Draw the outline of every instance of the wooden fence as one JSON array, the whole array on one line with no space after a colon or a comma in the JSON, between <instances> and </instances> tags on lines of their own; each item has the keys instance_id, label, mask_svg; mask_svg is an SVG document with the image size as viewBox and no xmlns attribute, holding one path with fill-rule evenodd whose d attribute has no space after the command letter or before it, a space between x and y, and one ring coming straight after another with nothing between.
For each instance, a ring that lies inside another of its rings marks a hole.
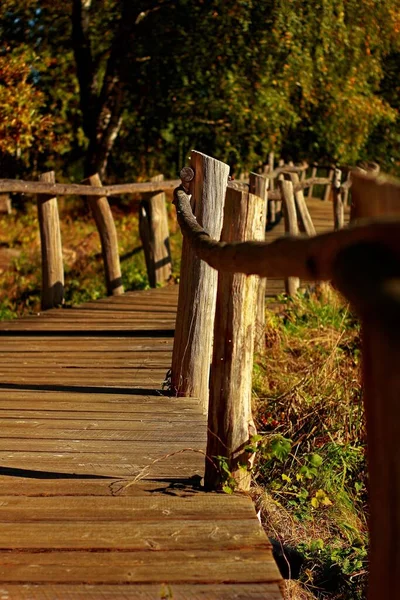
<instances>
[{"instance_id":1,"label":"wooden fence","mask_svg":"<svg viewBox=\"0 0 400 600\"><path fill-rule=\"evenodd\" d=\"M42 259L42 285L41 304L43 310L62 305L64 298L64 271L57 197L76 195L84 197L91 209L100 236L107 292L110 296L123 293L118 247L117 233L108 200L110 196L129 194L141 195L139 210L139 230L146 261L149 283L152 288L164 283L170 278L172 270L165 191L173 190L180 184L180 180L164 180L162 174L147 182L103 186L97 173L80 184L56 184L54 172L43 173L37 182L5 179L0 180L0 196L10 212L9 193L32 194L37 197ZM253 174L245 180L228 182L228 188L255 193L262 198L266 198L261 186L270 187L267 218L269 225L274 226L281 213L282 199L285 194L284 209L287 213L285 222L289 233L296 234L298 213L300 229L310 235L314 234L313 226L304 199L304 191L317 184L325 186L328 193L336 183L329 178L316 176L317 172L313 170L311 178L306 178L307 163L296 166L291 163L285 165L281 160L275 169L272 152L269 157L269 163L262 176ZM259 315L259 333L263 327L263 292L265 282L258 285L259 293L257 307ZM286 292L294 294L298 286L297 278L287 278ZM337 189L337 206L342 207L345 190L343 186ZM210 219L222 219L222 213L217 217L214 213ZM338 228L343 223L338 216ZM210 223L209 232L214 232ZM216 228L215 237L220 236ZM260 340L261 336L257 334L256 339Z\"/></svg>"},{"instance_id":2,"label":"wooden fence","mask_svg":"<svg viewBox=\"0 0 400 600\"><path fill-rule=\"evenodd\" d=\"M172 370L172 383L176 394L199 397L208 415L208 436L205 485L208 489L220 489L224 483L224 468L231 473L239 490L248 490L252 454L247 450L255 431L250 402L252 358L255 328L254 317L260 277L300 278L311 281L332 281L354 306L362 321L364 399L367 421L369 475L370 479L370 532L371 540L369 600L400 597L400 554L397 549L400 527L398 498L400 491L400 415L399 411L400 385L399 369L400 347L400 184L381 176L353 172L353 225L343 229L338 203L342 203L339 173L333 173L334 207L337 231L315 236L307 217L297 181L279 181L278 189L268 193L270 203L279 191L291 235L269 244L262 241L266 210L267 178L251 185L253 193L228 187L228 165L196 152L191 153L191 173L185 170L182 185L174 191L178 218L184 237L184 251ZM300 217L309 236L297 237L294 225Z\"/></svg>"},{"instance_id":3,"label":"wooden fence","mask_svg":"<svg viewBox=\"0 0 400 600\"><path fill-rule=\"evenodd\" d=\"M56 184L53 171L41 175L38 182L15 180L0 180L0 194L19 193L37 195L38 216L41 241L42 265L42 281L41 304L43 310L62 305L64 298L64 273L60 225L57 200L57 196L79 195L85 198L92 212L100 238L107 291L108 295L118 295L124 292L121 275L117 233L107 196L126 194L138 194L142 196L139 209L139 229L145 256L150 285L154 287L167 281L172 273L166 205L164 192L179 186L180 180L164 181L161 175L148 182L103 186L97 173L80 184Z\"/></svg>"}]
</instances>

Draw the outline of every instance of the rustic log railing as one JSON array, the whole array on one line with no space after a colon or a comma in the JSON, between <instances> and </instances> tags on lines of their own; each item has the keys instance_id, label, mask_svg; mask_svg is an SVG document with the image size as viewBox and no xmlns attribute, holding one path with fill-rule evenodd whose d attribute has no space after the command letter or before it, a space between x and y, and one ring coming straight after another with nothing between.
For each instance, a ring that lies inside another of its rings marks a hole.
<instances>
[{"instance_id":1,"label":"rustic log railing","mask_svg":"<svg viewBox=\"0 0 400 600\"><path fill-rule=\"evenodd\" d=\"M154 287L169 280L171 273L171 262L167 214L164 191L173 189L179 184L179 180L164 181L163 176L156 176L151 182L122 184L103 187L97 174L90 177L81 184L56 184L54 172L42 174L38 182L4 179L0 181L1 194L18 193L37 195L38 215L41 238L42 268L42 281L41 304L43 310L62 305L64 300L64 274L61 237L57 200L57 196L78 195L85 198L92 212L100 238L104 266L107 295L118 295L124 292L122 281L116 228L107 197L119 194L150 194L149 198L141 201L140 212L140 231L146 262L150 286Z\"/></svg>"},{"instance_id":2,"label":"rustic log railing","mask_svg":"<svg viewBox=\"0 0 400 600\"><path fill-rule=\"evenodd\" d=\"M351 227L312 237L285 237L273 242L216 240L204 230L202 219L194 217L188 187L180 186L175 191L175 203L187 250L219 272L219 282L230 281L242 274L264 277L295 277L312 281L331 280L353 305L361 318L363 333L363 363L364 401L366 408L370 486L370 523L371 545L369 600L400 597L400 554L397 550L400 527L398 496L400 488L400 416L398 406L400 391L399 365L400 352L400 184L386 178L353 173L353 198L358 208L357 219L362 218L364 206L372 219ZM224 482L223 470L217 469L221 462L236 476L238 488L248 489L249 477L246 469L249 459L246 449L255 431L248 403L251 333L246 344L242 341L243 328L251 329L247 312L255 295L255 291L242 298L242 305L233 306L231 299L234 295L230 286L220 282L218 293L218 309L214 331L214 355L212 365L209 404L209 426L205 481L208 488L221 488ZM202 202L223 202L220 185L217 193L208 186ZM209 369L209 354L204 353L202 378ZM186 363L178 376L185 379L192 366ZM291 182L282 181L280 185L282 193L289 189ZM185 351L190 355L193 342L188 338ZM195 369L191 389L196 390L195 378L201 374ZM375 220L389 208L389 218ZM253 206L254 200L248 197L247 208ZM188 292L183 285L180 293L184 295ZM195 171L195 179L204 177ZM242 213L237 207L236 218ZM206 294L208 288L198 291ZM183 316L178 312L178 322Z\"/></svg>"}]
</instances>

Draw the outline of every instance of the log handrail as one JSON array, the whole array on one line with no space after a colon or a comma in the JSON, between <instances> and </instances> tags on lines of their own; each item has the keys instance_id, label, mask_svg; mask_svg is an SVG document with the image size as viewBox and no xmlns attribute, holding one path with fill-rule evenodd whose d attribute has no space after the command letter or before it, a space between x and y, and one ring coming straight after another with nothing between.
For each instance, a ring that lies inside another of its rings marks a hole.
<instances>
[{"instance_id":1,"label":"log handrail","mask_svg":"<svg viewBox=\"0 0 400 600\"><path fill-rule=\"evenodd\" d=\"M357 226L318 235L314 237L284 237L270 243L264 242L250 242L226 243L215 240L199 225L192 213L189 197L183 188L176 188L174 202L176 206L178 221L182 230L199 257L212 267L218 270L258 275L262 277L286 277L295 276L307 281L324 280L332 280L334 275L334 265L337 255L346 247L362 242L377 242L389 248L400 258L399 236L400 232L400 222L396 219L373 220Z\"/></svg>"},{"instance_id":2,"label":"log handrail","mask_svg":"<svg viewBox=\"0 0 400 600\"><path fill-rule=\"evenodd\" d=\"M400 353L400 183L381 176L365 175L355 172L353 176L353 197L357 211L357 225L313 237L291 237L281 238L271 243L250 241L233 243L220 242L210 237L193 216L188 195L182 185L175 190L174 199L179 223L185 238L198 257L218 271L268 277L299 277L306 280L331 280L352 304L361 318L363 334L362 339L364 398L367 427L368 462L370 485L370 570L368 600L397 597L399 593L400 554L395 551L400 533L398 494L400 487L400 472L397 466L400 460L400 415L398 404L400 389L399 365ZM338 194L341 188L338 174L334 185ZM222 424L226 416L223 412L219 416ZM362 219L364 213L373 218ZM382 218L385 213L392 216Z\"/></svg>"},{"instance_id":3,"label":"log handrail","mask_svg":"<svg viewBox=\"0 0 400 600\"><path fill-rule=\"evenodd\" d=\"M180 184L180 180L168 180L157 182L129 183L112 185L103 187L95 186L88 187L81 184L74 184L48 183L8 179L0 179L0 193L9 192L31 194L44 194L54 196L76 195L85 196L98 196L100 197L135 193L140 194L148 192L159 192L173 189Z\"/></svg>"}]
</instances>

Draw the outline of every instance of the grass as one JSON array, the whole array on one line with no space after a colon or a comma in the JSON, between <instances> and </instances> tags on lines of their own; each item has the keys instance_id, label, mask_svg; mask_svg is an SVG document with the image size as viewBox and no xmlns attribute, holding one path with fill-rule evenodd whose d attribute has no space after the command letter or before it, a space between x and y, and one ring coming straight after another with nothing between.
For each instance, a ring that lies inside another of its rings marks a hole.
<instances>
[{"instance_id":1,"label":"grass","mask_svg":"<svg viewBox=\"0 0 400 600\"><path fill-rule=\"evenodd\" d=\"M258 444L254 496L267 532L284 549L283 557L288 572L292 566L298 581L287 583L287 597L294 600L304 598L360 599L364 597L367 567L367 507L366 484L365 431L360 380L360 333L358 323L338 294L325 285L315 291L281 303L280 313L268 312L266 335L267 352L265 357L257 357L254 369L254 399L258 428L261 438Z\"/></svg>"}]
</instances>

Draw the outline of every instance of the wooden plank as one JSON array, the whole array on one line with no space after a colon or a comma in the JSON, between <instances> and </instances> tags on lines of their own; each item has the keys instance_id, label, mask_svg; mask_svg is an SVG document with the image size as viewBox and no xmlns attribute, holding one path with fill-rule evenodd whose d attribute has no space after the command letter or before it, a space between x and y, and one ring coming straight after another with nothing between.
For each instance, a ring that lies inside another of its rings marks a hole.
<instances>
[{"instance_id":1,"label":"wooden plank","mask_svg":"<svg viewBox=\"0 0 400 600\"><path fill-rule=\"evenodd\" d=\"M91 439L87 440L81 439L48 439L38 438L33 441L25 438L8 438L0 437L0 452L19 452L60 453L81 455L82 453L105 454L104 440ZM114 460L114 456L129 457L131 461L133 456L144 457L144 459L155 458L166 453L170 453L177 452L183 448L182 442L152 439L154 440L141 440L137 441L127 440L114 440L107 451L107 455ZM197 444L201 450L204 448L204 443ZM187 457L182 457L183 462Z\"/></svg>"},{"instance_id":2,"label":"wooden plank","mask_svg":"<svg viewBox=\"0 0 400 600\"><path fill-rule=\"evenodd\" d=\"M99 476L115 478L131 478L134 482L143 480L170 479L178 480L195 478L194 484L199 482L204 470L204 454L195 455L192 450L191 453L180 453L169 457L167 453L156 458L140 459L136 456L115 455L111 457L107 454L94 453L68 454L59 453L55 454L41 452L0 452L1 467L16 470L29 471L32 475L35 471L39 477L41 473L52 473L60 475L92 476Z\"/></svg>"},{"instance_id":3,"label":"wooden plank","mask_svg":"<svg viewBox=\"0 0 400 600\"><path fill-rule=\"evenodd\" d=\"M116 497L127 496L144 497L148 499L167 495L174 498L190 498L202 493L191 484L156 481L137 481L133 486L130 479L124 478L98 478L92 477L88 478L70 477L63 478L59 475L48 474L43 478L22 477L0 474L0 496L27 496L31 497L80 496L88 498L92 496L111 496Z\"/></svg>"},{"instance_id":4,"label":"wooden plank","mask_svg":"<svg viewBox=\"0 0 400 600\"><path fill-rule=\"evenodd\" d=\"M199 583L187 584L161 584L114 585L72 584L46 584L42 585L28 584L0 584L0 598L7 600L56 600L145 600L238 600L281 600L282 596L277 583L246 584L203 584Z\"/></svg>"},{"instance_id":5,"label":"wooden plank","mask_svg":"<svg viewBox=\"0 0 400 600\"><path fill-rule=\"evenodd\" d=\"M94 521L79 521L79 528L74 522L62 521L21 523L17 522L8 523L0 522L0 550L53 550L109 550L113 549L135 551L155 550L160 551L195 550L235 550L257 546L259 550L270 548L270 544L256 519L231 520L197 520L180 517L176 520L159 520L142 522L137 520L103 522L98 520Z\"/></svg>"},{"instance_id":6,"label":"wooden plank","mask_svg":"<svg viewBox=\"0 0 400 600\"><path fill-rule=\"evenodd\" d=\"M40 552L24 552L18 553L0 552L0 581L5 583L22 582L123 583L142 583L146 582L163 583L183 582L238 583L254 582L277 583L281 580L270 549L257 548L253 550L228 551L204 550L154 552L144 551L130 552L122 551L112 554L112 561L110 552L64 551Z\"/></svg>"},{"instance_id":7,"label":"wooden plank","mask_svg":"<svg viewBox=\"0 0 400 600\"><path fill-rule=\"evenodd\" d=\"M88 521L90 526L100 521L103 527L108 523L129 521L133 525L147 523L161 523L174 521L174 528L178 520L207 522L220 521L230 521L229 528L234 531L234 521L243 520L249 530L255 529L256 524L254 507L250 499L246 497L199 493L190 497L173 497L165 494L149 498L145 496L133 497L126 496L108 497L93 496L79 497L68 496L38 497L26 497L2 496L0 502L0 541L2 524L11 522L22 523L44 522L48 529L49 522L68 523L71 527L74 523ZM45 539L41 533L41 540Z\"/></svg>"}]
</instances>

